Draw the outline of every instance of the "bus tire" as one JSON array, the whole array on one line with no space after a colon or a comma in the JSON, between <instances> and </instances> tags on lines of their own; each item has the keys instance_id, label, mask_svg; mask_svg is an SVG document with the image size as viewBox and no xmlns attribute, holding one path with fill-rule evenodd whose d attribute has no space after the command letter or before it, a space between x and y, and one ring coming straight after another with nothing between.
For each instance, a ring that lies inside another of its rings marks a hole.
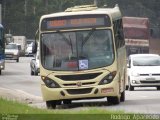
<instances>
[{"instance_id":1,"label":"bus tire","mask_svg":"<svg viewBox=\"0 0 160 120\"><path fill-rule=\"evenodd\" d=\"M108 103L115 104L119 104L120 102L120 98L117 96L111 96L107 97L107 99Z\"/></svg>"},{"instance_id":2,"label":"bus tire","mask_svg":"<svg viewBox=\"0 0 160 120\"><path fill-rule=\"evenodd\" d=\"M46 105L48 109L55 109L57 104L58 104L58 101L54 100L50 101L46 101Z\"/></svg>"},{"instance_id":3,"label":"bus tire","mask_svg":"<svg viewBox=\"0 0 160 120\"><path fill-rule=\"evenodd\" d=\"M121 93L120 102L124 102L125 100L125 91L124 91Z\"/></svg>"},{"instance_id":4,"label":"bus tire","mask_svg":"<svg viewBox=\"0 0 160 120\"><path fill-rule=\"evenodd\" d=\"M159 87L158 85L157 90L160 90L160 86Z\"/></svg>"}]
</instances>

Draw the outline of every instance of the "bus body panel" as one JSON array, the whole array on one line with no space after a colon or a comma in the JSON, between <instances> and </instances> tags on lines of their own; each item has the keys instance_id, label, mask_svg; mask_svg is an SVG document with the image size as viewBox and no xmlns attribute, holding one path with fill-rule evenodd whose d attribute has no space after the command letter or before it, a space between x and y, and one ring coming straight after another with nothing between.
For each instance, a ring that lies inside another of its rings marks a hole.
<instances>
[{"instance_id":1,"label":"bus body panel","mask_svg":"<svg viewBox=\"0 0 160 120\"><path fill-rule=\"evenodd\" d=\"M46 86L42 81L41 83L41 87L43 98L43 100L47 101L52 100L56 100L73 99L73 100L76 99L93 98L100 97L114 96L118 96L120 95L119 92L119 80L118 75L113 82L109 84L105 85L97 85L82 87L66 88L62 87L64 88L50 88L46 87ZM90 88L92 90L88 93L80 94L70 94L66 91L69 90L79 90L87 88L85 89L89 88L88 89ZM63 91L65 95L66 96L64 96L60 93ZM95 94L96 89L98 89L98 92Z\"/></svg>"},{"instance_id":2,"label":"bus body panel","mask_svg":"<svg viewBox=\"0 0 160 120\"><path fill-rule=\"evenodd\" d=\"M70 99L72 100L77 99L96 98L111 96L120 96L120 90L123 91L124 91L125 88L122 83L122 85L119 84L124 82L120 82L120 78L119 74L117 74L112 82L108 84L104 85L99 85L98 86L99 82L110 72L106 70L115 71L117 68L117 63L116 61L110 66L105 68L107 69L105 70L101 68L99 69L84 71L70 72L54 71L56 72L45 70L43 67L41 70L41 76L47 76L47 77L52 79L61 86L59 87L61 88L49 88L45 85L43 81L41 79L41 88L43 99L44 101L57 100L61 100ZM99 76L94 79L84 80L66 81L58 79L54 76L58 75L60 76L63 75L73 75L71 74L78 75L82 75L87 73L101 73ZM83 89L90 89L92 90L88 93L80 94L70 94L66 91L69 90L80 90ZM95 82L94 84L90 85L82 85L81 87L77 86L78 81L79 82L84 83ZM70 85L74 84L74 86L64 86L64 84L66 84ZM64 97L61 93L62 91L65 95ZM96 88L98 91L95 95ZM122 57L123 57L123 55L119 56ZM100 91L104 91L104 93L102 92ZM123 71L122 74L124 74ZM123 75L122 77L124 77ZM123 81L125 81L124 79Z\"/></svg>"},{"instance_id":3,"label":"bus body panel","mask_svg":"<svg viewBox=\"0 0 160 120\"><path fill-rule=\"evenodd\" d=\"M118 65L117 63L118 68L117 69L119 70L119 74L120 78L119 77L120 81L120 92L123 92L125 89L126 83L127 71L126 67L127 69L126 62L126 51L124 50L125 48L125 46L119 49L118 50L117 54L118 60L117 58L118 62L117 60Z\"/></svg>"}]
</instances>

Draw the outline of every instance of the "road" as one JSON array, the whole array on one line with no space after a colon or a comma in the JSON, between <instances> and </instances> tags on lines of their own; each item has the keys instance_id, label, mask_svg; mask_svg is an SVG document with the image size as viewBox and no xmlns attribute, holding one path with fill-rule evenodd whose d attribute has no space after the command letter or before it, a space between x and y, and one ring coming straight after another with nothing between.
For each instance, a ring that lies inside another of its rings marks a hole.
<instances>
[{"instance_id":1,"label":"road","mask_svg":"<svg viewBox=\"0 0 160 120\"><path fill-rule=\"evenodd\" d=\"M72 105L66 106L64 105L58 106L58 109L73 109L73 110L77 109L81 109L91 107L96 107L101 109L114 110L123 110L127 112L142 113L160 114L160 91L157 91L156 88L148 87L146 88L136 88L135 91L126 91L126 101L117 105L109 105L106 100L104 97L104 99L88 100L73 101ZM29 63L32 58L30 57L21 57L19 63L16 63L16 61L12 61L8 60L6 62L6 67L4 71L2 71L2 75L0 77L0 86L1 88L16 89L23 91L32 95L41 97L40 84L40 76L31 76L30 73L30 68ZM35 106L41 107L45 107L45 104L46 103L43 102L35 104ZM84 106L88 106L89 107L84 107Z\"/></svg>"},{"instance_id":2,"label":"road","mask_svg":"<svg viewBox=\"0 0 160 120\"><path fill-rule=\"evenodd\" d=\"M40 87L40 76L31 76L30 73L30 60L33 58L29 57L20 57L20 59L18 63L16 61L12 60L6 60L5 63L5 69L6 70L2 71L2 75L0 77L0 87L3 87L13 89L19 89L34 95L41 96Z\"/></svg>"}]
</instances>

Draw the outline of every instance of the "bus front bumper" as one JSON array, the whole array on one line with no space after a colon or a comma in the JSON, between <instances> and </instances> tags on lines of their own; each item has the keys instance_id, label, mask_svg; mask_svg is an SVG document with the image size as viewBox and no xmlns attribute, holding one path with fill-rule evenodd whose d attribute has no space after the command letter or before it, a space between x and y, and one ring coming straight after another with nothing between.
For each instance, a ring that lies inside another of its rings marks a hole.
<instances>
[{"instance_id":1,"label":"bus front bumper","mask_svg":"<svg viewBox=\"0 0 160 120\"><path fill-rule=\"evenodd\" d=\"M118 82L113 81L112 83L104 85L100 85L84 87L65 88L50 88L46 87L46 85L45 84L41 84L41 88L43 99L44 101L57 100L62 100L69 99L74 100L81 99L94 98L98 98L110 96L118 96L120 95L119 90L119 86Z\"/></svg>"}]
</instances>

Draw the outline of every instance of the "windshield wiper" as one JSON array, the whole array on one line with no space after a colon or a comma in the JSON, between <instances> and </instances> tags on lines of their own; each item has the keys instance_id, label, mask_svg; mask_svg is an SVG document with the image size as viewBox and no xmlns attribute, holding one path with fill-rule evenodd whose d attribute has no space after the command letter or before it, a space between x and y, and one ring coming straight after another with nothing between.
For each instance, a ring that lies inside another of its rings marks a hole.
<instances>
[{"instance_id":1,"label":"windshield wiper","mask_svg":"<svg viewBox=\"0 0 160 120\"><path fill-rule=\"evenodd\" d=\"M61 36L62 36L63 40L68 44L70 45L70 43L68 39L59 31L56 32Z\"/></svg>"},{"instance_id":2,"label":"windshield wiper","mask_svg":"<svg viewBox=\"0 0 160 120\"><path fill-rule=\"evenodd\" d=\"M70 44L72 53L73 55L73 47L72 42L70 36L69 34L69 36Z\"/></svg>"},{"instance_id":3,"label":"windshield wiper","mask_svg":"<svg viewBox=\"0 0 160 120\"><path fill-rule=\"evenodd\" d=\"M61 40L64 40L67 44L71 46L71 50L73 54L73 47L70 36L69 34L69 40L59 31L56 32L61 36L62 36L63 39Z\"/></svg>"},{"instance_id":4,"label":"windshield wiper","mask_svg":"<svg viewBox=\"0 0 160 120\"><path fill-rule=\"evenodd\" d=\"M82 41L82 46L87 42L93 33L93 32L97 29L93 28L92 29L84 39L83 43Z\"/></svg>"}]
</instances>

